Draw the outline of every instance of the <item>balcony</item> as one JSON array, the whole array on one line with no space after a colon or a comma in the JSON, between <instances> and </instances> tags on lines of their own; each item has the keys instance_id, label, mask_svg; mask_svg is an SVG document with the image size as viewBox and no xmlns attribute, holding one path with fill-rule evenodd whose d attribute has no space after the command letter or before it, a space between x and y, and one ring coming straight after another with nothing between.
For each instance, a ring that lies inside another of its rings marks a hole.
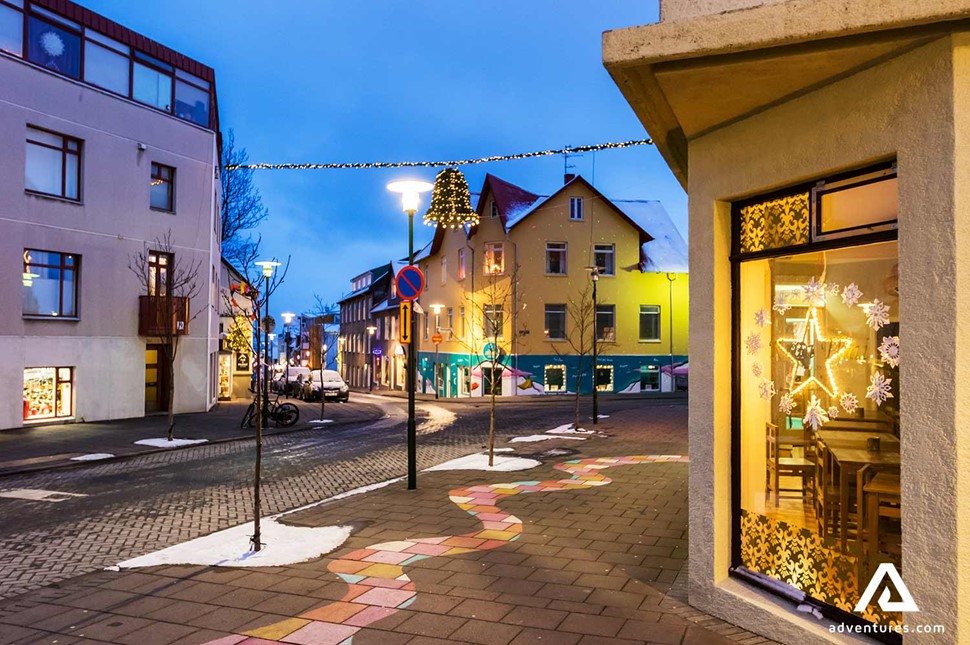
<instances>
[{"instance_id":1,"label":"balcony","mask_svg":"<svg viewBox=\"0 0 970 645\"><path fill-rule=\"evenodd\" d=\"M139 296L139 336L166 337L170 335L187 335L189 331L189 299L185 297L145 296Z\"/></svg>"}]
</instances>

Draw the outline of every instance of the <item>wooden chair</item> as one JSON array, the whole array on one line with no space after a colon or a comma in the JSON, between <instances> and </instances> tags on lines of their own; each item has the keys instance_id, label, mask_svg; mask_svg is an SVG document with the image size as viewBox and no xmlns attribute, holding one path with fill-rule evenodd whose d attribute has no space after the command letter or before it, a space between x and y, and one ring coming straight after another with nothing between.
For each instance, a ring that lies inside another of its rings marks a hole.
<instances>
[{"instance_id":1,"label":"wooden chair","mask_svg":"<svg viewBox=\"0 0 970 645\"><path fill-rule=\"evenodd\" d=\"M773 493L775 506L779 505L779 496L781 492L797 492L803 495L813 489L807 483L809 479L814 479L816 466L815 462L805 456L796 456L794 448L799 447L807 451L809 442L803 430L798 434L780 435L778 425L768 422L766 426L766 491L770 497ZM781 477L799 477L802 482L801 488L781 488Z\"/></svg>"},{"instance_id":2,"label":"wooden chair","mask_svg":"<svg viewBox=\"0 0 970 645\"><path fill-rule=\"evenodd\" d=\"M839 485L834 462L824 441L817 439L815 446L816 463L814 501L819 534L823 536L835 533L839 524L841 508Z\"/></svg>"},{"instance_id":3,"label":"wooden chair","mask_svg":"<svg viewBox=\"0 0 970 645\"><path fill-rule=\"evenodd\" d=\"M901 518L901 503L900 476L898 468L878 469L867 466L859 471L860 495L864 500L859 506L859 516L860 538L860 543L864 545L864 554L870 575L880 563L879 553L886 553L897 555L901 553L901 534L897 530L883 530L880 520L885 519L897 524Z\"/></svg>"}]
</instances>

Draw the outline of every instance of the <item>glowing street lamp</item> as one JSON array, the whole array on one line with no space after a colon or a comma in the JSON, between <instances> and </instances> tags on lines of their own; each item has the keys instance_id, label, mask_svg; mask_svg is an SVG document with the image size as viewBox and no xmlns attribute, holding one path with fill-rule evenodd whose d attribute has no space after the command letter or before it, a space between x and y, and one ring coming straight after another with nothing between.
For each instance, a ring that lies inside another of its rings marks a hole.
<instances>
[{"instance_id":1,"label":"glowing street lamp","mask_svg":"<svg viewBox=\"0 0 970 645\"><path fill-rule=\"evenodd\" d=\"M377 328L373 325L369 325L365 328L368 333L368 360L369 382L369 391L372 391L375 371L373 365L375 361L373 354L373 338Z\"/></svg>"},{"instance_id":2,"label":"glowing street lamp","mask_svg":"<svg viewBox=\"0 0 970 645\"><path fill-rule=\"evenodd\" d=\"M416 432L415 409L415 389L416 367L414 344L416 325L412 315L410 323L410 335L412 342L408 344L407 372L408 390L408 415L407 434L408 480L407 489L412 490L416 489ZM413 224L415 214L418 209L421 194L432 190L433 185L425 181L413 180L399 180L388 184L387 188L392 192L401 194L403 211L407 213L409 226L408 241L409 245L408 264L413 266L414 256Z\"/></svg>"}]
</instances>

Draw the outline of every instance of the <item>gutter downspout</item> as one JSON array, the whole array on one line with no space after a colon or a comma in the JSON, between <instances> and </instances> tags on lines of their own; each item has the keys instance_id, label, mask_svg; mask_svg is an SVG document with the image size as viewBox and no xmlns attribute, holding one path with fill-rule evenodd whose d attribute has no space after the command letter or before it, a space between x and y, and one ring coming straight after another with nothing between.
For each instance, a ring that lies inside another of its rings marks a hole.
<instances>
[{"instance_id":1,"label":"gutter downspout","mask_svg":"<svg viewBox=\"0 0 970 645\"><path fill-rule=\"evenodd\" d=\"M218 400L218 390L212 364L213 336L213 310L218 306L218 302L214 303L210 301L210 305L207 309L207 339L206 381L208 390L205 395L208 401L206 407L207 411L212 409ZM210 199L210 220L209 249L210 279L212 279L212 268L217 267L213 256L216 233L216 192L218 184L216 182L220 172L217 136L213 134L212 156L213 170L213 184ZM211 299L215 286L216 300L218 300L221 286L217 284L210 286L207 298ZM220 238L219 267L216 275L221 277L221 240ZM212 396L214 390L216 396Z\"/></svg>"}]
</instances>

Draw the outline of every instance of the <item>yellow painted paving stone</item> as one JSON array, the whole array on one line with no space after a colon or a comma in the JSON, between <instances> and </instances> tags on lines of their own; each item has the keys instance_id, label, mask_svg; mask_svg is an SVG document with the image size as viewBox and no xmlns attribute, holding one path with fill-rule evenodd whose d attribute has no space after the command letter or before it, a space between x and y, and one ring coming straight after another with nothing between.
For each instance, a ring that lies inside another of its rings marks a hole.
<instances>
[{"instance_id":1,"label":"yellow painted paving stone","mask_svg":"<svg viewBox=\"0 0 970 645\"><path fill-rule=\"evenodd\" d=\"M459 547L454 547L447 551L441 555L453 555L467 553L476 551L475 549Z\"/></svg>"},{"instance_id":2,"label":"yellow painted paving stone","mask_svg":"<svg viewBox=\"0 0 970 645\"><path fill-rule=\"evenodd\" d=\"M311 621L298 618L291 618L264 627L248 631L242 634L246 636L268 640L279 640L287 636L301 628Z\"/></svg>"},{"instance_id":3,"label":"yellow painted paving stone","mask_svg":"<svg viewBox=\"0 0 970 645\"><path fill-rule=\"evenodd\" d=\"M520 531L482 530L474 536L477 538L499 540L509 540L519 535Z\"/></svg>"},{"instance_id":4,"label":"yellow painted paving stone","mask_svg":"<svg viewBox=\"0 0 970 645\"><path fill-rule=\"evenodd\" d=\"M358 575L367 576L388 579L392 579L402 574L403 570L400 566L396 565L381 563L376 563L355 573Z\"/></svg>"}]
</instances>

